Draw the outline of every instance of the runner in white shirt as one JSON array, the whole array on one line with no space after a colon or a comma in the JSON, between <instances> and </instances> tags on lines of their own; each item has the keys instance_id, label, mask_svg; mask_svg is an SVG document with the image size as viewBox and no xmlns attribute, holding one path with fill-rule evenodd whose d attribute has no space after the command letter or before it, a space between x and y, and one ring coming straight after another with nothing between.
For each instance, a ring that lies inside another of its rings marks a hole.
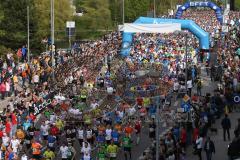
<instances>
[{"instance_id":1,"label":"runner in white shirt","mask_svg":"<svg viewBox=\"0 0 240 160\"><path fill-rule=\"evenodd\" d=\"M47 124L43 122L43 123L40 128L40 130L42 134L44 140L46 141L49 133L49 125L47 125Z\"/></svg>"},{"instance_id":2,"label":"runner in white shirt","mask_svg":"<svg viewBox=\"0 0 240 160\"><path fill-rule=\"evenodd\" d=\"M136 111L135 107L130 107L128 110L128 114L130 117L134 115L136 112Z\"/></svg>"},{"instance_id":3,"label":"runner in white shirt","mask_svg":"<svg viewBox=\"0 0 240 160\"><path fill-rule=\"evenodd\" d=\"M124 116L124 111L123 110L121 111L120 109L118 112L117 110L118 117L122 120Z\"/></svg>"},{"instance_id":4,"label":"runner in white shirt","mask_svg":"<svg viewBox=\"0 0 240 160\"><path fill-rule=\"evenodd\" d=\"M83 154L83 158L86 158L84 160L89 160L87 158L92 157L90 156L91 152L91 147L89 143L87 142L83 142L82 146L81 151Z\"/></svg>"},{"instance_id":5,"label":"runner in white shirt","mask_svg":"<svg viewBox=\"0 0 240 160\"><path fill-rule=\"evenodd\" d=\"M22 154L21 160L28 160L28 158L26 154L24 154L23 156Z\"/></svg>"},{"instance_id":6,"label":"runner in white shirt","mask_svg":"<svg viewBox=\"0 0 240 160\"><path fill-rule=\"evenodd\" d=\"M88 143L93 144L93 133L91 128L89 127L86 132L86 136L87 140Z\"/></svg>"},{"instance_id":7,"label":"runner in white shirt","mask_svg":"<svg viewBox=\"0 0 240 160\"><path fill-rule=\"evenodd\" d=\"M179 89L179 84L177 80L175 80L174 83L173 88L174 92L177 92Z\"/></svg>"},{"instance_id":8,"label":"runner in white shirt","mask_svg":"<svg viewBox=\"0 0 240 160\"><path fill-rule=\"evenodd\" d=\"M11 141L11 146L13 150L14 153L17 153L19 145L20 145L20 141L17 139L16 138L14 135Z\"/></svg>"},{"instance_id":9,"label":"runner in white shirt","mask_svg":"<svg viewBox=\"0 0 240 160\"><path fill-rule=\"evenodd\" d=\"M37 74L36 73L33 77L33 81L36 86L39 82L39 75Z\"/></svg>"},{"instance_id":10,"label":"runner in white shirt","mask_svg":"<svg viewBox=\"0 0 240 160\"><path fill-rule=\"evenodd\" d=\"M95 100L91 103L91 105L90 106L92 110L96 109L99 105Z\"/></svg>"},{"instance_id":11,"label":"runner in white shirt","mask_svg":"<svg viewBox=\"0 0 240 160\"><path fill-rule=\"evenodd\" d=\"M6 133L4 133L2 138L2 142L5 147L8 147L10 142L10 138L8 137Z\"/></svg>"},{"instance_id":12,"label":"runner in white shirt","mask_svg":"<svg viewBox=\"0 0 240 160\"><path fill-rule=\"evenodd\" d=\"M105 132L106 136L105 138L107 142L107 144L110 144L112 137L112 130L109 125L108 125Z\"/></svg>"},{"instance_id":13,"label":"runner in white shirt","mask_svg":"<svg viewBox=\"0 0 240 160\"><path fill-rule=\"evenodd\" d=\"M202 159L202 155L201 155L203 144L203 138L199 136L198 137L196 141L196 144L197 154L199 157L199 159Z\"/></svg>"},{"instance_id":14,"label":"runner in white shirt","mask_svg":"<svg viewBox=\"0 0 240 160\"><path fill-rule=\"evenodd\" d=\"M56 120L56 115L55 114L51 114L50 117L50 123L53 124Z\"/></svg>"},{"instance_id":15,"label":"runner in white shirt","mask_svg":"<svg viewBox=\"0 0 240 160\"><path fill-rule=\"evenodd\" d=\"M191 98L191 93L193 85L192 84L192 80L188 80L187 83L188 93Z\"/></svg>"},{"instance_id":16,"label":"runner in white shirt","mask_svg":"<svg viewBox=\"0 0 240 160\"><path fill-rule=\"evenodd\" d=\"M82 144L84 139L84 129L83 131L82 127L81 127L77 129L77 138L79 142L79 144Z\"/></svg>"},{"instance_id":17,"label":"runner in white shirt","mask_svg":"<svg viewBox=\"0 0 240 160\"><path fill-rule=\"evenodd\" d=\"M68 159L68 155L69 149L64 143L63 146L60 147L61 156L62 160L67 160Z\"/></svg>"}]
</instances>

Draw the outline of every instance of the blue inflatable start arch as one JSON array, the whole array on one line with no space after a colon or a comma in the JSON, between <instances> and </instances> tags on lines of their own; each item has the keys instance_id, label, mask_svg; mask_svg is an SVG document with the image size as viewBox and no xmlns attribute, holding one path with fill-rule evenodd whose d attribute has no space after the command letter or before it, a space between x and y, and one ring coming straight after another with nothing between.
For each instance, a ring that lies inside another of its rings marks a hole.
<instances>
[{"instance_id":1,"label":"blue inflatable start arch","mask_svg":"<svg viewBox=\"0 0 240 160\"><path fill-rule=\"evenodd\" d=\"M222 25L223 21L222 9L215 4L215 3L208 1L204 2L187 2L183 5L179 7L176 13L176 14L175 18L179 19L181 18L184 11L191 7L207 7L213 9L215 11L217 19Z\"/></svg>"},{"instance_id":2,"label":"blue inflatable start arch","mask_svg":"<svg viewBox=\"0 0 240 160\"><path fill-rule=\"evenodd\" d=\"M209 33L206 32L197 25L194 21L190 20L172 19L151 18L146 17L140 17L133 23L136 24L153 24L172 23L177 23L181 24L181 29L184 30L188 30L198 38L200 43L200 48L203 49L209 49L210 43L209 37ZM129 32L123 32L123 36L121 54L123 56L128 56L130 52L133 39L133 34L135 33Z\"/></svg>"}]
</instances>

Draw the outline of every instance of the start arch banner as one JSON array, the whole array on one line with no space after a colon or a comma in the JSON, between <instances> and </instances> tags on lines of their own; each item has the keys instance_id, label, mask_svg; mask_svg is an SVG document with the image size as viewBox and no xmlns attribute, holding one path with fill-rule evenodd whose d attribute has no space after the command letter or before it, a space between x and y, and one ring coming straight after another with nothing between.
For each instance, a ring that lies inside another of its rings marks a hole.
<instances>
[{"instance_id":1,"label":"start arch banner","mask_svg":"<svg viewBox=\"0 0 240 160\"><path fill-rule=\"evenodd\" d=\"M142 26L147 25L148 27L152 24L159 24L160 26L164 26L172 25L173 32L174 28L177 30L179 30L179 23L181 26L181 30L187 30L196 36L199 40L200 44L199 44L201 49L208 50L210 46L210 44L209 33L206 32L198 26L195 22L191 20L173 19L152 18L147 17L140 17L132 24L135 24L135 26ZM123 26L119 26L119 29L123 31L123 37L121 53L122 56L128 56L131 48L131 45L133 41L133 36L136 32L135 31L137 30L124 30L124 24ZM161 30L160 33L164 32L164 30Z\"/></svg>"},{"instance_id":2,"label":"start arch banner","mask_svg":"<svg viewBox=\"0 0 240 160\"><path fill-rule=\"evenodd\" d=\"M179 23L169 23L159 24L137 24L129 23L125 23L120 30L121 31L128 33L130 32L135 33L171 33L175 31L181 31L181 24Z\"/></svg>"},{"instance_id":3,"label":"start arch banner","mask_svg":"<svg viewBox=\"0 0 240 160\"><path fill-rule=\"evenodd\" d=\"M191 7L206 7L210 8L214 10L216 14L216 16L218 20L222 25L223 21L223 18L222 9L219 7L214 3L209 1L203 1L205 2L200 1L198 2L194 1L196 2L188 2L183 5L179 7L178 8L176 15L176 18L179 19L181 18L184 11Z\"/></svg>"}]
</instances>

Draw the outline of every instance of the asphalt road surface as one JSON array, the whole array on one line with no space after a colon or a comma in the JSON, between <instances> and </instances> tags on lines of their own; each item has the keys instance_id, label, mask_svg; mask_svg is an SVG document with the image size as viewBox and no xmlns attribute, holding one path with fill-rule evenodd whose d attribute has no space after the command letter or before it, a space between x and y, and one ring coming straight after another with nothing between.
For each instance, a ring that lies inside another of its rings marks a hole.
<instances>
[{"instance_id":1,"label":"asphalt road surface","mask_svg":"<svg viewBox=\"0 0 240 160\"><path fill-rule=\"evenodd\" d=\"M152 143L148 136L148 127L144 127L142 131L140 144L138 145L133 146L132 151L132 160L136 160L141 156L145 149L151 145ZM211 82L210 77L209 78L206 74L205 67L202 67L201 70L201 77L203 82L202 95L204 95L207 93L212 93L215 88L216 90L217 84L216 82ZM192 146L189 146L187 152L186 160L197 160L197 157L192 154ZM172 98L172 104L174 104L172 107L172 109L176 109L180 104L180 99L174 101L174 98ZM220 150L219 154L221 154L218 156L218 148L220 147L221 149L221 144L219 147L218 145L216 149L217 150L216 157L222 158L224 154L225 156L225 152L221 152L220 148L219 150ZM123 151L120 151L118 155L118 160L124 160L124 156ZM161 126L160 129L160 134L164 132L167 128L165 128ZM220 129L218 136L217 137L221 138L223 137L219 135L223 135L222 134ZM192 92L192 94L196 93L196 88L194 88ZM226 141L224 146L227 146L228 143ZM225 159L215 159L218 160L227 160ZM218 143L221 143L221 141L218 141ZM224 148L222 149L223 151L224 149ZM218 121L217 124L219 123ZM218 125L217 127L219 127Z\"/></svg>"}]
</instances>

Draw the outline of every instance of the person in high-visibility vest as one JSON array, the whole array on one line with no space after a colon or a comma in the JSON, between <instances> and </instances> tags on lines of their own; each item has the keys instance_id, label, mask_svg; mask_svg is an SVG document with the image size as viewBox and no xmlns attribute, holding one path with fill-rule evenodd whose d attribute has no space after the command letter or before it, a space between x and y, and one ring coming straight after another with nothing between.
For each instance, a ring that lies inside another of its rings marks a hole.
<instances>
[{"instance_id":1,"label":"person in high-visibility vest","mask_svg":"<svg viewBox=\"0 0 240 160\"><path fill-rule=\"evenodd\" d=\"M51 148L47 148L47 149L43 154L43 158L44 156L45 160L53 160L55 157L55 155L53 151L51 150L49 149Z\"/></svg>"},{"instance_id":2,"label":"person in high-visibility vest","mask_svg":"<svg viewBox=\"0 0 240 160\"><path fill-rule=\"evenodd\" d=\"M84 88L81 92L80 97L82 102L86 102L87 96L87 90L85 89Z\"/></svg>"}]
</instances>

